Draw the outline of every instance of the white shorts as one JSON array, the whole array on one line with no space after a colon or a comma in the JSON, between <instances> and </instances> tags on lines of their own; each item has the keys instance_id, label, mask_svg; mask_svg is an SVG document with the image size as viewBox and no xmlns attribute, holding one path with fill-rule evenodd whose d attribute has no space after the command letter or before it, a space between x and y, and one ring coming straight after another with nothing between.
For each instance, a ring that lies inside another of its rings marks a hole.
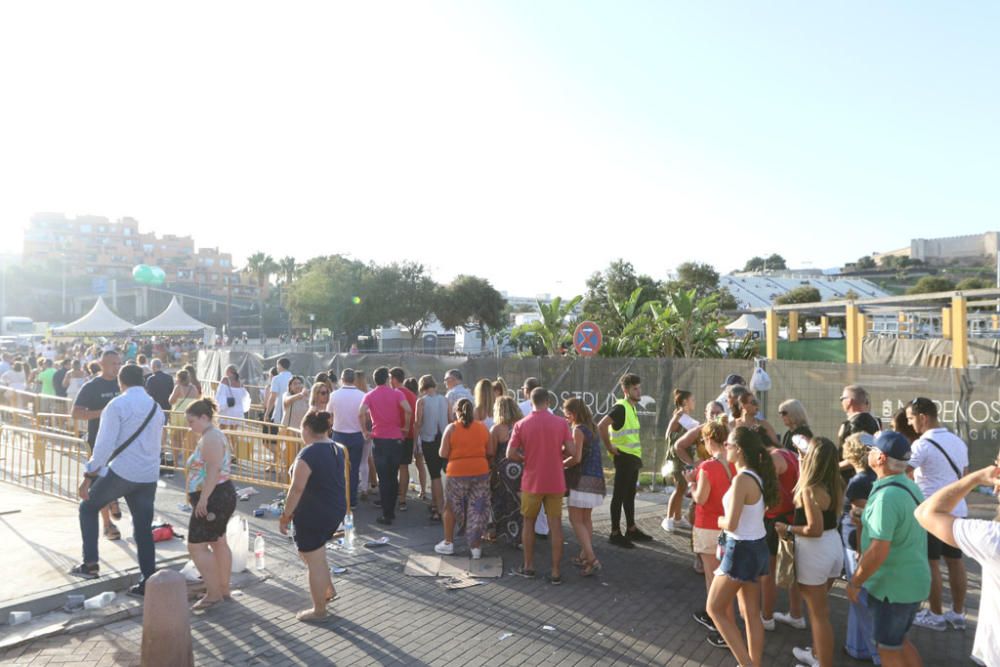
<instances>
[{"instance_id":1,"label":"white shorts","mask_svg":"<svg viewBox=\"0 0 1000 667\"><path fill-rule=\"evenodd\" d=\"M718 546L718 540L722 530L716 529L710 529L695 527L692 529L693 543L693 550L695 554L705 554L716 555Z\"/></svg>"},{"instance_id":2,"label":"white shorts","mask_svg":"<svg viewBox=\"0 0 1000 667\"><path fill-rule=\"evenodd\" d=\"M588 509L592 509L600 507L604 501L604 496L600 494L570 490L569 494L568 505L570 507Z\"/></svg>"},{"instance_id":3,"label":"white shorts","mask_svg":"<svg viewBox=\"0 0 1000 667\"><path fill-rule=\"evenodd\" d=\"M815 586L826 584L828 580L839 577L842 573L844 562L844 549L838 529L831 529L823 532L821 536L817 538L796 536L795 543L796 580L801 584Z\"/></svg>"}]
</instances>

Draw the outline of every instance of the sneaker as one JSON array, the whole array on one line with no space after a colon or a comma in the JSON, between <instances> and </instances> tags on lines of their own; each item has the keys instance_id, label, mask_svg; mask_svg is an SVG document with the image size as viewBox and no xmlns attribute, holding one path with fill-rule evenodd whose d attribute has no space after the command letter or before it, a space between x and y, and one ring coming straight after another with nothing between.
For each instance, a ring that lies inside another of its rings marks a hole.
<instances>
[{"instance_id":1,"label":"sneaker","mask_svg":"<svg viewBox=\"0 0 1000 667\"><path fill-rule=\"evenodd\" d=\"M728 645L723 638L718 632L711 632L706 638L707 643L716 648L728 649Z\"/></svg>"},{"instance_id":2,"label":"sneaker","mask_svg":"<svg viewBox=\"0 0 1000 667\"><path fill-rule=\"evenodd\" d=\"M549 574L546 578L551 585L561 585L562 581L561 576Z\"/></svg>"},{"instance_id":3,"label":"sneaker","mask_svg":"<svg viewBox=\"0 0 1000 667\"><path fill-rule=\"evenodd\" d=\"M765 619L761 614L761 620L765 631L774 631L776 626L775 620L773 617L770 619Z\"/></svg>"},{"instance_id":4,"label":"sneaker","mask_svg":"<svg viewBox=\"0 0 1000 667\"><path fill-rule=\"evenodd\" d=\"M676 529L676 522L674 519L667 517L661 523L661 528L665 531L669 533L673 533Z\"/></svg>"},{"instance_id":5,"label":"sneaker","mask_svg":"<svg viewBox=\"0 0 1000 667\"><path fill-rule=\"evenodd\" d=\"M819 667L820 663L813 655L812 652L811 647L801 648L797 647L793 647L792 652L796 659L808 667Z\"/></svg>"},{"instance_id":6,"label":"sneaker","mask_svg":"<svg viewBox=\"0 0 1000 667\"><path fill-rule=\"evenodd\" d=\"M482 555L482 548L470 548L472 560L477 560L481 559Z\"/></svg>"},{"instance_id":7,"label":"sneaker","mask_svg":"<svg viewBox=\"0 0 1000 667\"><path fill-rule=\"evenodd\" d=\"M692 526L686 519L682 518L678 520L675 520L674 525L675 523L675 528L678 528L686 530L691 530Z\"/></svg>"},{"instance_id":8,"label":"sneaker","mask_svg":"<svg viewBox=\"0 0 1000 667\"><path fill-rule=\"evenodd\" d=\"M945 621L956 630L962 630L966 629L966 621L964 613L958 613L952 610L947 610L944 615Z\"/></svg>"},{"instance_id":9,"label":"sneaker","mask_svg":"<svg viewBox=\"0 0 1000 667\"><path fill-rule=\"evenodd\" d=\"M929 610L923 610L917 614L913 622L914 625L936 631L943 631L947 629L948 625L945 620L945 616L935 614Z\"/></svg>"},{"instance_id":10,"label":"sneaker","mask_svg":"<svg viewBox=\"0 0 1000 667\"><path fill-rule=\"evenodd\" d=\"M693 619L707 629L715 633L716 628L711 618L706 611L699 611L692 614Z\"/></svg>"},{"instance_id":11,"label":"sneaker","mask_svg":"<svg viewBox=\"0 0 1000 667\"><path fill-rule=\"evenodd\" d=\"M383 525L392 525L393 520L387 517L379 516L375 518L377 523Z\"/></svg>"},{"instance_id":12,"label":"sneaker","mask_svg":"<svg viewBox=\"0 0 1000 667\"><path fill-rule=\"evenodd\" d=\"M446 541L442 541L434 547L435 552L440 554L447 555L452 555L454 552L454 543Z\"/></svg>"},{"instance_id":13,"label":"sneaker","mask_svg":"<svg viewBox=\"0 0 1000 667\"><path fill-rule=\"evenodd\" d=\"M653 540L652 536L645 533L636 527L631 528L633 529L627 530L625 534L626 538L634 542L648 542Z\"/></svg>"},{"instance_id":14,"label":"sneaker","mask_svg":"<svg viewBox=\"0 0 1000 667\"><path fill-rule=\"evenodd\" d=\"M633 542L620 533L612 533L609 538L609 543L624 548L629 549L634 548Z\"/></svg>"},{"instance_id":15,"label":"sneaker","mask_svg":"<svg viewBox=\"0 0 1000 667\"><path fill-rule=\"evenodd\" d=\"M794 617L789 613L775 612L773 615L773 620L790 626L797 629L804 629L808 626L804 617Z\"/></svg>"},{"instance_id":16,"label":"sneaker","mask_svg":"<svg viewBox=\"0 0 1000 667\"><path fill-rule=\"evenodd\" d=\"M128 595L141 598L144 597L145 590L144 586L144 582L140 582L130 587L127 592Z\"/></svg>"}]
</instances>

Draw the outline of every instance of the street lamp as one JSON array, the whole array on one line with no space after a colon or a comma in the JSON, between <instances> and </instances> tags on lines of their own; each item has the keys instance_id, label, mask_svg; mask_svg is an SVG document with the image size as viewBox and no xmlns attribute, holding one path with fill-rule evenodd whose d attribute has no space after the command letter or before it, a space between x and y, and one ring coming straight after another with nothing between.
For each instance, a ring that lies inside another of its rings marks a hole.
<instances>
[{"instance_id":1,"label":"street lamp","mask_svg":"<svg viewBox=\"0 0 1000 667\"><path fill-rule=\"evenodd\" d=\"M314 337L314 326L315 314L311 313L308 315L310 323L310 345L313 341Z\"/></svg>"}]
</instances>

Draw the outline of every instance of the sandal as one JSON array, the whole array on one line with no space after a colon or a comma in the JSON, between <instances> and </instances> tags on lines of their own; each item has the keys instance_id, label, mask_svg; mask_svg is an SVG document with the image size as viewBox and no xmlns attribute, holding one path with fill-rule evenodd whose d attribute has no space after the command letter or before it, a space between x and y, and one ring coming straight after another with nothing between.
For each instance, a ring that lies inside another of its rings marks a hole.
<instances>
[{"instance_id":1,"label":"sandal","mask_svg":"<svg viewBox=\"0 0 1000 667\"><path fill-rule=\"evenodd\" d=\"M571 564L578 567L583 567L587 566L588 562L586 559L580 556L575 557L571 558Z\"/></svg>"},{"instance_id":2,"label":"sandal","mask_svg":"<svg viewBox=\"0 0 1000 667\"><path fill-rule=\"evenodd\" d=\"M122 520L122 515L119 503L117 500L109 502L108 506L111 517L116 520Z\"/></svg>"},{"instance_id":3,"label":"sandal","mask_svg":"<svg viewBox=\"0 0 1000 667\"><path fill-rule=\"evenodd\" d=\"M602 564L596 558L592 561L587 563L582 571L581 575L585 577L589 577L594 575L602 570Z\"/></svg>"},{"instance_id":4,"label":"sandal","mask_svg":"<svg viewBox=\"0 0 1000 667\"><path fill-rule=\"evenodd\" d=\"M214 600L207 600L204 596L190 607L192 611L205 611L225 601L225 597Z\"/></svg>"},{"instance_id":5,"label":"sandal","mask_svg":"<svg viewBox=\"0 0 1000 667\"><path fill-rule=\"evenodd\" d=\"M323 621L331 616L327 613L317 614L311 609L297 612L296 617L298 621L305 622L316 622Z\"/></svg>"},{"instance_id":6,"label":"sandal","mask_svg":"<svg viewBox=\"0 0 1000 667\"><path fill-rule=\"evenodd\" d=\"M398 506L398 510L401 511L407 511L408 509L406 501L405 500L401 502L400 502Z\"/></svg>"},{"instance_id":7,"label":"sandal","mask_svg":"<svg viewBox=\"0 0 1000 667\"><path fill-rule=\"evenodd\" d=\"M104 536L110 541L114 541L121 540L122 536L118 528L115 525L111 524L105 527L104 532Z\"/></svg>"},{"instance_id":8,"label":"sandal","mask_svg":"<svg viewBox=\"0 0 1000 667\"><path fill-rule=\"evenodd\" d=\"M527 569L522 565L518 565L510 571L510 574L530 579L534 579L536 576L536 571L532 569Z\"/></svg>"},{"instance_id":9,"label":"sandal","mask_svg":"<svg viewBox=\"0 0 1000 667\"><path fill-rule=\"evenodd\" d=\"M442 518L440 513L435 510L431 512L430 520L431 522L438 523L442 521Z\"/></svg>"}]
</instances>

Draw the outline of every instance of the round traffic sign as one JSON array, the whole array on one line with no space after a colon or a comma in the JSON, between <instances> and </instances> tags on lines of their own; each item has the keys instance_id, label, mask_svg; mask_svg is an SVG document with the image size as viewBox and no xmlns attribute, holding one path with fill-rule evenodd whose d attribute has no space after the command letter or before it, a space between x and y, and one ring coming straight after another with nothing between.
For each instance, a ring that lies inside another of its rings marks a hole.
<instances>
[{"instance_id":1,"label":"round traffic sign","mask_svg":"<svg viewBox=\"0 0 1000 667\"><path fill-rule=\"evenodd\" d=\"M574 347L578 355L585 357L593 356L597 354L602 344L602 334L598 325L591 321L583 321L576 327L573 338L574 342Z\"/></svg>"}]
</instances>

